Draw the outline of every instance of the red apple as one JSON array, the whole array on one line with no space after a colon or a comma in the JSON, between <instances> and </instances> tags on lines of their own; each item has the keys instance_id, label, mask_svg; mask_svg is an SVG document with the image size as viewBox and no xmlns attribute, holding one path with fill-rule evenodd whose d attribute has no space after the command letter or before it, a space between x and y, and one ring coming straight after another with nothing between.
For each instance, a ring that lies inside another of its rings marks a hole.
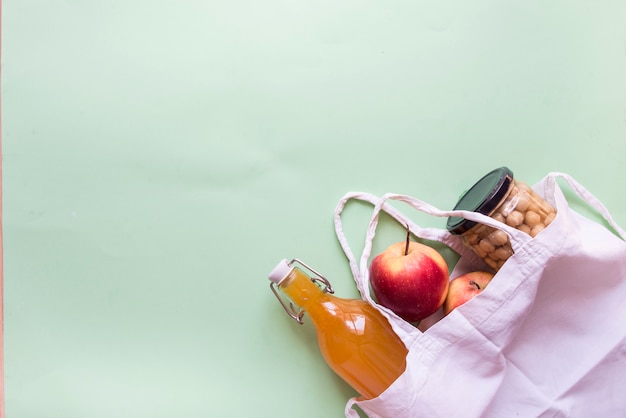
<instances>
[{"instance_id":1,"label":"red apple","mask_svg":"<svg viewBox=\"0 0 626 418\"><path fill-rule=\"evenodd\" d=\"M495 275L485 271L476 271L461 275L452 280L450 283L447 296L443 306L444 315L446 315L459 306L463 304L484 290Z\"/></svg>"},{"instance_id":2,"label":"red apple","mask_svg":"<svg viewBox=\"0 0 626 418\"><path fill-rule=\"evenodd\" d=\"M439 252L433 248L417 242L409 242L407 233L407 242L400 242L392 245L374 258L370 265L370 283L376 299L379 304L388 308L402 318L409 322L417 322L435 313L442 305L446 297L449 283L449 272L446 262Z\"/></svg>"}]
</instances>

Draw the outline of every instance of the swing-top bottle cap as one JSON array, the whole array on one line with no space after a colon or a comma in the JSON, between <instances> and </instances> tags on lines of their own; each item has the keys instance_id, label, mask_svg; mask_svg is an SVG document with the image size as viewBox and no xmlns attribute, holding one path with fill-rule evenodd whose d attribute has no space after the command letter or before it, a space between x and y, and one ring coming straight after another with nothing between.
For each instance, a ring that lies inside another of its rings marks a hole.
<instances>
[{"instance_id":1,"label":"swing-top bottle cap","mask_svg":"<svg viewBox=\"0 0 626 418\"><path fill-rule=\"evenodd\" d=\"M274 283L279 284L286 278L293 268L289 264L288 259L282 259L270 273L268 279Z\"/></svg>"}]
</instances>

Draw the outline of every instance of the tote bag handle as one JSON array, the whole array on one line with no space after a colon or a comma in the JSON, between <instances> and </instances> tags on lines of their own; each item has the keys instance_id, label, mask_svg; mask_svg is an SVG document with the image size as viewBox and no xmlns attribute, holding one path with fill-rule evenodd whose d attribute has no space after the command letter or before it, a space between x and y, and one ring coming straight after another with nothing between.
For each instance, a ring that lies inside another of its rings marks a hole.
<instances>
[{"instance_id":1,"label":"tote bag handle","mask_svg":"<svg viewBox=\"0 0 626 418\"><path fill-rule=\"evenodd\" d=\"M400 223L408 226L411 233L421 238L441 242L447 245L462 256L477 256L462 244L460 239L446 230L435 228L423 228L417 225L402 213L389 204L388 201L397 201L405 203L419 212L438 217L447 217L456 216L484 224L503 231L509 235L512 247L514 251L533 238L523 232L495 220L488 216L475 212L462 210L450 211L443 211L432 205L408 195L389 193L379 198L368 193L352 192L346 194L339 202L335 211L334 223L337 237L348 260L356 283L362 297L373 303L369 290L367 272L368 261L371 254L373 240L376 233L376 229L381 211L387 213ZM372 203L374 207L366 233L365 242L359 262L354 255L349 245L343 229L341 215L348 201L354 199Z\"/></svg>"},{"instance_id":2,"label":"tote bag handle","mask_svg":"<svg viewBox=\"0 0 626 418\"><path fill-rule=\"evenodd\" d=\"M544 196L554 196L555 192L558 187L556 180L560 178L566 181L569 186L582 200L588 204L600 214L623 240L626 240L626 232L623 228L619 226L603 203L581 184L568 174L560 172L551 172L545 176L543 183L544 185Z\"/></svg>"}]
</instances>

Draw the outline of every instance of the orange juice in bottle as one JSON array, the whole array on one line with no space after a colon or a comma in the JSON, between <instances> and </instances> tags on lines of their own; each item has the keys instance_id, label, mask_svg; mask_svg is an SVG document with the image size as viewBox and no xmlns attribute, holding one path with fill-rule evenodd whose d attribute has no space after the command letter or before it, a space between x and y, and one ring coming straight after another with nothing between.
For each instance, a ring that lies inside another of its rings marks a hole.
<instances>
[{"instance_id":1,"label":"orange juice in bottle","mask_svg":"<svg viewBox=\"0 0 626 418\"><path fill-rule=\"evenodd\" d=\"M330 368L358 392L362 399L370 399L379 395L397 379L406 368L406 356L408 352L404 344L394 331L386 318L377 310L367 302L357 299L345 299L334 296L330 282L299 260L282 260L269 275L270 286L289 315L301 324L304 313L309 316L316 330L321 353ZM293 303L284 303L276 289L281 290ZM295 265L296 263L315 275L311 276L301 268ZM300 309L294 309L294 302ZM324 288L319 287L318 283L323 284Z\"/></svg>"}]
</instances>

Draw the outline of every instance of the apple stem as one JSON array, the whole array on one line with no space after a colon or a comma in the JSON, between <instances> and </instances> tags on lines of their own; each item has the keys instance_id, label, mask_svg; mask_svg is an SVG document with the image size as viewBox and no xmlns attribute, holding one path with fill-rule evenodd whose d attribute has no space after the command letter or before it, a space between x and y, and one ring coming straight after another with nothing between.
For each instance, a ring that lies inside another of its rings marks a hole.
<instances>
[{"instance_id":1,"label":"apple stem","mask_svg":"<svg viewBox=\"0 0 626 418\"><path fill-rule=\"evenodd\" d=\"M469 284L474 286L479 290L482 288L479 285L479 284L472 280L472 281L469 282Z\"/></svg>"},{"instance_id":2,"label":"apple stem","mask_svg":"<svg viewBox=\"0 0 626 418\"><path fill-rule=\"evenodd\" d=\"M406 232L407 230L406 239L406 243L404 255L408 255L410 240L410 232L409 225L407 222L406 227Z\"/></svg>"}]
</instances>

